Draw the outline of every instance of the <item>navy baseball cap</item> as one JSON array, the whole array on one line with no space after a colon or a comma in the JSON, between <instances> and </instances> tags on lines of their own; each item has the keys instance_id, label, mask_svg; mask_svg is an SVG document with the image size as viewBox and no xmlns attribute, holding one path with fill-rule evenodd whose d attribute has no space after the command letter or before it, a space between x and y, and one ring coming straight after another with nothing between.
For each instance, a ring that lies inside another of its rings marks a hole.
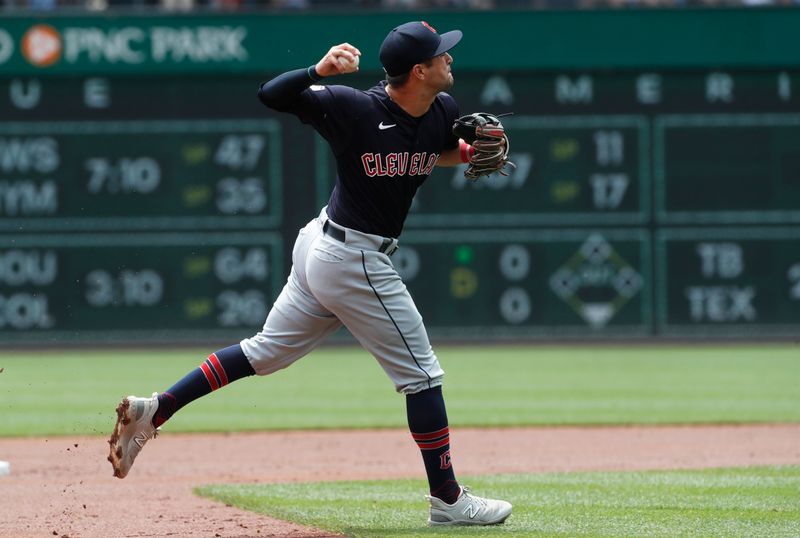
<instances>
[{"instance_id":1,"label":"navy baseball cap","mask_svg":"<svg viewBox=\"0 0 800 538\"><path fill-rule=\"evenodd\" d=\"M381 46L379 56L385 72L392 77L409 72L413 66L442 54L453 48L462 39L462 32L458 30L450 31L440 35L431 25L424 21L415 21L406 23L395 28L387 35Z\"/></svg>"}]
</instances>

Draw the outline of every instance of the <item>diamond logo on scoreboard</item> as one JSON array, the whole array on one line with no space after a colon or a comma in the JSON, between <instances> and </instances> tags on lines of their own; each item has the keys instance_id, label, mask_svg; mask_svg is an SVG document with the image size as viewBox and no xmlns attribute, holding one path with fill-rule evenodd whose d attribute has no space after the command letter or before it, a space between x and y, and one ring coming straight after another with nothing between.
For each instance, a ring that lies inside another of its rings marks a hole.
<instances>
[{"instance_id":1,"label":"diamond logo on scoreboard","mask_svg":"<svg viewBox=\"0 0 800 538\"><path fill-rule=\"evenodd\" d=\"M642 289L643 279L633 266L623 259L600 234L592 234L571 258L550 277L550 287L558 296L568 304L593 328L600 328L606 325L623 306Z\"/></svg>"}]
</instances>

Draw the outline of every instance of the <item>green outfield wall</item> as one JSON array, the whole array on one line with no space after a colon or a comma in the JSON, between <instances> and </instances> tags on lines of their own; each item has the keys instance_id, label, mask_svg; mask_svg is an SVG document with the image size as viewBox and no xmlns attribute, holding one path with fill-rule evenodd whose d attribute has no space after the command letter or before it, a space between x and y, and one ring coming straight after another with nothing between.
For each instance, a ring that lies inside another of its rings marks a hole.
<instances>
[{"instance_id":1,"label":"green outfield wall","mask_svg":"<svg viewBox=\"0 0 800 538\"><path fill-rule=\"evenodd\" d=\"M364 53L359 73L325 81L367 89L382 77L376 52L388 29L407 20L425 19L442 32L459 27L466 36L453 52L455 84L451 91L463 111L515 112L504 120L511 137L512 174L469 183L460 169L436 169L416 197L393 262L406 281L435 339L792 338L800 328L800 9L751 9L383 13L379 12L176 16L10 17L0 18L0 343L170 342L231 341L257 331L285 281L295 232L325 204L335 179L334 161L325 142L293 117L265 109L255 97L260 82L282 71L312 64L334 44L349 40Z\"/></svg>"}]
</instances>

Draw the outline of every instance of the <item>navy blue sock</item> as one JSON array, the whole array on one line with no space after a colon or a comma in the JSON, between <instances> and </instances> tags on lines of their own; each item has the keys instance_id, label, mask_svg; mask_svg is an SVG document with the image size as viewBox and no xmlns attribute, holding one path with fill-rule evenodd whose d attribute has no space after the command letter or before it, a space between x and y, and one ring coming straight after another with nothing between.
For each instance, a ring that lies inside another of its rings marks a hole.
<instances>
[{"instance_id":1,"label":"navy blue sock","mask_svg":"<svg viewBox=\"0 0 800 538\"><path fill-rule=\"evenodd\" d=\"M445 406L441 386L406 395L407 415L410 431L421 452L427 474L431 496L438 498L449 504L455 503L460 493L460 487L456 480L450 457L449 430Z\"/></svg>"},{"instance_id":2,"label":"navy blue sock","mask_svg":"<svg viewBox=\"0 0 800 538\"><path fill-rule=\"evenodd\" d=\"M206 361L189 373L169 389L158 396L159 406L157 411L153 418L154 426L159 427L171 417L177 411L192 401L228 384L233 381L256 373L238 344L218 351L210 355Z\"/></svg>"}]
</instances>

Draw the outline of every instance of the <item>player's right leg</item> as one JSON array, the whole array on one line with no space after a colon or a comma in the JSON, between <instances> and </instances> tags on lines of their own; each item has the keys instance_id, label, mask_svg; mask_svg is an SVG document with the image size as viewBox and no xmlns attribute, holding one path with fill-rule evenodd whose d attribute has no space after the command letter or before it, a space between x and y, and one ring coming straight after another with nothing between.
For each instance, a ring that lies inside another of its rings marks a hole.
<instances>
[{"instance_id":1,"label":"player's right leg","mask_svg":"<svg viewBox=\"0 0 800 538\"><path fill-rule=\"evenodd\" d=\"M125 478L145 443L156 436L158 428L177 411L189 403L236 380L255 374L266 375L288 366L309 352L341 325L338 319L314 299L307 289L305 278L305 258L311 245L321 229L315 219L299 233L293 252L293 266L287 283L273 306L261 331L251 338L211 354L207 360L161 394L154 393L151 398L125 397L117 408L117 420L110 441L110 453L108 459L112 464L115 477Z\"/></svg>"},{"instance_id":2,"label":"player's right leg","mask_svg":"<svg viewBox=\"0 0 800 538\"><path fill-rule=\"evenodd\" d=\"M153 393L151 398L140 398L133 396L125 397L116 409L117 420L109 440L110 450L108 461L112 464L114 475L119 478L124 478L127 474L136 457L146 442L156 436L157 428L151 421L158 406L157 393Z\"/></svg>"},{"instance_id":3,"label":"player's right leg","mask_svg":"<svg viewBox=\"0 0 800 538\"><path fill-rule=\"evenodd\" d=\"M127 475L134 461L145 444L151 439L155 437L160 426L182 407L195 400L236 380L255 374L254 369L243 352L241 346L237 344L218 351L212 354L198 367L189 372L169 389L160 394L155 393L149 398L127 396L117 407L117 420L109 440L110 450L108 458L112 465L115 477L123 478Z\"/></svg>"}]
</instances>

